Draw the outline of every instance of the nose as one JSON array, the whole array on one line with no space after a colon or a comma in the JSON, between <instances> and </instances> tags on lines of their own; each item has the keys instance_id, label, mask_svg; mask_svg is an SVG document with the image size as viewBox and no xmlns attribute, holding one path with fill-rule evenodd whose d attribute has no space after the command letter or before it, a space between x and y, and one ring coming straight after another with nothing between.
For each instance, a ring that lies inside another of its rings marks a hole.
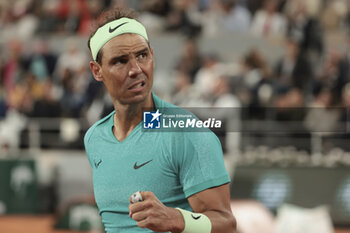
<instances>
[{"instance_id":1,"label":"nose","mask_svg":"<svg viewBox=\"0 0 350 233\"><path fill-rule=\"evenodd\" d=\"M137 61L135 58L129 60L130 70L129 68L129 73L128 73L130 77L132 77L136 76L141 73L142 73L142 70Z\"/></svg>"}]
</instances>

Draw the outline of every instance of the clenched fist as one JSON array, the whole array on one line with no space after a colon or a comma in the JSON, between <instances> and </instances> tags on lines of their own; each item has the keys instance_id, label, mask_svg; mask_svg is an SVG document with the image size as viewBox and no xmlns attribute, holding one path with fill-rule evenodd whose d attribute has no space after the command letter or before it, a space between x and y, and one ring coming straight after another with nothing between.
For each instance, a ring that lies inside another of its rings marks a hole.
<instances>
[{"instance_id":1,"label":"clenched fist","mask_svg":"<svg viewBox=\"0 0 350 233\"><path fill-rule=\"evenodd\" d=\"M175 233L182 232L185 226L183 217L181 213L176 209L165 206L154 194L153 192L148 191L144 192L140 192L142 197L142 201L134 203L133 204L130 196L129 214L131 218L135 220L140 228L147 228L153 231L158 232L171 232Z\"/></svg>"}]
</instances>

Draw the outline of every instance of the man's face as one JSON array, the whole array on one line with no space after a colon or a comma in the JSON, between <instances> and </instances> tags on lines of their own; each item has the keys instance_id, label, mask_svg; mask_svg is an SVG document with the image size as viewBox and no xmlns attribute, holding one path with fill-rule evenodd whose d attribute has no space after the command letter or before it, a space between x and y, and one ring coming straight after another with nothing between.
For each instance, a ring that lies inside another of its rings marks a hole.
<instances>
[{"instance_id":1,"label":"man's face","mask_svg":"<svg viewBox=\"0 0 350 233\"><path fill-rule=\"evenodd\" d=\"M95 77L99 81L103 81L107 89L113 100L124 105L143 102L149 95L153 84L153 70L154 66L153 51L149 46L146 40L142 36L135 34L122 34L112 39L103 46L102 66L96 65L90 65Z\"/></svg>"}]
</instances>

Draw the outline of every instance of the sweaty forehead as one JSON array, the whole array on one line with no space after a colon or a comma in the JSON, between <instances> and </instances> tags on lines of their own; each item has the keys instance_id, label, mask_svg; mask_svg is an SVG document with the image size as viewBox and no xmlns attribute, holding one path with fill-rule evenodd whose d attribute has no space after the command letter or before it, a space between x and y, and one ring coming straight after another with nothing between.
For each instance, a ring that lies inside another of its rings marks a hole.
<instances>
[{"instance_id":1,"label":"sweaty forehead","mask_svg":"<svg viewBox=\"0 0 350 233\"><path fill-rule=\"evenodd\" d=\"M133 34L129 33L127 34L123 34L115 37L106 43L103 47L103 56L107 58L111 56L117 56L126 55L130 53L136 52L148 47L148 44L146 40L141 36L137 34Z\"/></svg>"}]
</instances>

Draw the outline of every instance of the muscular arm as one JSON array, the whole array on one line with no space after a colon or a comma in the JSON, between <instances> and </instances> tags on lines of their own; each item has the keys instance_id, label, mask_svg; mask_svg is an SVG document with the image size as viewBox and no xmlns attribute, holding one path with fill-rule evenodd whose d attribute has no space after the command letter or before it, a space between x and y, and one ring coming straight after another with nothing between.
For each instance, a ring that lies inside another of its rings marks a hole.
<instances>
[{"instance_id":1,"label":"muscular arm","mask_svg":"<svg viewBox=\"0 0 350 233\"><path fill-rule=\"evenodd\" d=\"M202 191L193 195L188 198L189 203L191 206L194 212L205 214L210 220L212 224L212 233L220 233L218 232L232 233L236 232L236 222L231 210L230 206L230 202L229 183L224 185Z\"/></svg>"},{"instance_id":2,"label":"muscular arm","mask_svg":"<svg viewBox=\"0 0 350 233\"><path fill-rule=\"evenodd\" d=\"M210 219L212 226L212 233L236 233L236 221L231 211L230 204L229 185L225 184L214 188L208 189L190 196L188 200L194 212L205 214ZM131 217L137 222L139 227L146 228L159 232L170 231L174 233L182 232L184 228L184 220L179 210L165 206L152 192L142 192L142 197L144 201L132 204L129 207Z\"/></svg>"}]
</instances>

